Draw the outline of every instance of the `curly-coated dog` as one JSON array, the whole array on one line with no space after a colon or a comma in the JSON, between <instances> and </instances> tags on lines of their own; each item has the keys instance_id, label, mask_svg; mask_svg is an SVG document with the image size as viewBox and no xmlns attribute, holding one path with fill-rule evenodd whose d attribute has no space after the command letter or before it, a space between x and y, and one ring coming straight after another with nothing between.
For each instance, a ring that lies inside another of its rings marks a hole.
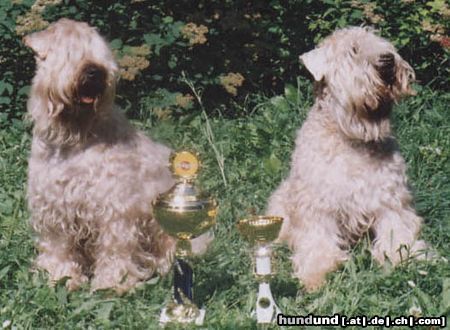
<instances>
[{"instance_id":1,"label":"curly-coated dog","mask_svg":"<svg viewBox=\"0 0 450 330\"><path fill-rule=\"evenodd\" d=\"M392 135L389 115L393 106L402 96L413 94L410 84L415 78L413 69L397 52L392 44L375 34L370 28L351 27L336 31L313 50L299 57L315 80L316 100L297 136L290 173L270 198L267 213L284 216L285 220L278 239L287 242L293 252L292 260L295 274L303 283L307 290L314 290L324 283L326 274L334 269L348 257L349 248L368 231L372 238L371 253L380 264L387 258L394 264L411 255L418 255L426 246L425 242L417 239L422 221L414 210L405 172L406 166Z\"/></svg>"},{"instance_id":2,"label":"curly-coated dog","mask_svg":"<svg viewBox=\"0 0 450 330\"><path fill-rule=\"evenodd\" d=\"M32 226L37 235L37 246L39 253L35 265L47 271L52 282L68 277L67 286L73 290L91 277L91 289L112 288L119 292L124 292L156 272L165 273L170 267L174 244L173 240L164 234L152 216L152 200L172 186L173 180L167 166L170 152L169 148L154 142L132 127L114 105L117 65L108 45L95 29L87 24L67 19L61 19L44 30L24 37L24 43L34 51L37 63L37 70L32 85L28 106L28 112L34 124L31 155L29 161L28 184L28 197Z\"/></svg>"}]
</instances>

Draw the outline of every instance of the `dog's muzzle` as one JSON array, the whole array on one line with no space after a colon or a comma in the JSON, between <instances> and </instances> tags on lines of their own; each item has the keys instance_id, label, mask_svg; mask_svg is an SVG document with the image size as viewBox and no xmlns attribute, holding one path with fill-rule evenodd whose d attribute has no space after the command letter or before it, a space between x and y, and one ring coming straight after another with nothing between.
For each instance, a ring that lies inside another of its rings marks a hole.
<instances>
[{"instance_id":1,"label":"dog's muzzle","mask_svg":"<svg viewBox=\"0 0 450 330\"><path fill-rule=\"evenodd\" d=\"M107 74L106 70L102 67L98 65L94 64L88 64L83 67L80 74L77 85L77 90L76 94L78 103L88 105L93 104L104 92L106 88L107 82L106 83Z\"/></svg>"}]
</instances>

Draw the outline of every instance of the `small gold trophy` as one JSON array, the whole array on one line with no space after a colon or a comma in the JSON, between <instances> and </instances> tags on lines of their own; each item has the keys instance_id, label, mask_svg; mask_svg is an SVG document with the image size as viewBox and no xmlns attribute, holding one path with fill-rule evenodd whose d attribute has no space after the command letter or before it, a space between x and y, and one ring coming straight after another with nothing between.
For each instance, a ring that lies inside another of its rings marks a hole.
<instances>
[{"instance_id":1,"label":"small gold trophy","mask_svg":"<svg viewBox=\"0 0 450 330\"><path fill-rule=\"evenodd\" d=\"M269 280L274 276L271 266L272 243L278 236L283 220L281 217L269 216L253 216L239 221L237 225L240 232L244 239L254 246L255 267L254 271L256 278L259 283L259 290L256 305L256 314L258 327L262 329L267 327L276 320L277 315L281 313L274 300L270 288Z\"/></svg>"},{"instance_id":2,"label":"small gold trophy","mask_svg":"<svg viewBox=\"0 0 450 330\"><path fill-rule=\"evenodd\" d=\"M194 323L201 326L204 320L205 310L197 307L193 302L193 274L192 269L187 260L192 254L191 240L209 231L215 224L217 209L217 204L215 200L201 192L194 182L196 178L200 165L198 158L193 153L186 151L182 151L172 155L170 164L171 170L176 179L175 185L166 193L159 196L154 205L154 212L155 218L166 233L177 239L176 248L176 258L174 264L173 300L161 311L160 323Z\"/></svg>"}]
</instances>

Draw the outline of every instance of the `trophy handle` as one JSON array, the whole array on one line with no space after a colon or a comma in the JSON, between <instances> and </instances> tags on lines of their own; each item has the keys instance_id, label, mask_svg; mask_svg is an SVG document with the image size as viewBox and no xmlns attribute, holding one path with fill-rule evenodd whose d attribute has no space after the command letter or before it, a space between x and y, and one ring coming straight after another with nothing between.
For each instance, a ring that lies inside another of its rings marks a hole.
<instances>
[{"instance_id":1,"label":"trophy handle","mask_svg":"<svg viewBox=\"0 0 450 330\"><path fill-rule=\"evenodd\" d=\"M179 258L176 258L174 266L173 278L174 292L174 298L177 303L180 304L186 303L186 297L191 303L193 300L193 271L190 265L185 261Z\"/></svg>"}]
</instances>

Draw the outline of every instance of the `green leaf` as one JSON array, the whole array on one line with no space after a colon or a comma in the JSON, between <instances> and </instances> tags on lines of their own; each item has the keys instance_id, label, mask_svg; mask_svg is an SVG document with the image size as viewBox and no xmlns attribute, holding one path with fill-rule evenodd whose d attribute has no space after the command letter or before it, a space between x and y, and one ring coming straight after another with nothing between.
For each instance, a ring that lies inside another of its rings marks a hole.
<instances>
[{"instance_id":1,"label":"green leaf","mask_svg":"<svg viewBox=\"0 0 450 330\"><path fill-rule=\"evenodd\" d=\"M0 95L4 94L5 90L7 93L7 94L11 95L13 91L13 85L3 80L4 81L0 81Z\"/></svg>"},{"instance_id":2,"label":"green leaf","mask_svg":"<svg viewBox=\"0 0 450 330\"><path fill-rule=\"evenodd\" d=\"M357 19L358 20L363 18L363 12L360 10L353 10L351 14L351 18L353 19Z\"/></svg>"},{"instance_id":3,"label":"green leaf","mask_svg":"<svg viewBox=\"0 0 450 330\"><path fill-rule=\"evenodd\" d=\"M171 55L169 62L168 60L168 65L170 69L174 69L177 65L177 61L178 61L177 57L175 55Z\"/></svg>"},{"instance_id":4,"label":"green leaf","mask_svg":"<svg viewBox=\"0 0 450 330\"><path fill-rule=\"evenodd\" d=\"M279 111L288 111L290 107L286 99L282 96L276 96L270 99L270 103L275 106L275 108Z\"/></svg>"},{"instance_id":5,"label":"green leaf","mask_svg":"<svg viewBox=\"0 0 450 330\"><path fill-rule=\"evenodd\" d=\"M286 98L286 99L293 103L297 103L298 96L298 92L296 87L290 84L286 84L284 90L284 94Z\"/></svg>"},{"instance_id":6,"label":"green leaf","mask_svg":"<svg viewBox=\"0 0 450 330\"><path fill-rule=\"evenodd\" d=\"M281 160L276 157L275 155L271 155L270 157L265 159L263 162L263 164L265 171L271 174L277 174L282 168L282 164Z\"/></svg>"},{"instance_id":7,"label":"green leaf","mask_svg":"<svg viewBox=\"0 0 450 330\"><path fill-rule=\"evenodd\" d=\"M2 280L8 273L11 266L7 265L9 266L4 267L0 272L0 280Z\"/></svg>"},{"instance_id":8,"label":"green leaf","mask_svg":"<svg viewBox=\"0 0 450 330\"><path fill-rule=\"evenodd\" d=\"M31 87L30 85L27 85L22 87L18 90L17 94L21 96L25 96L29 95L29 94Z\"/></svg>"},{"instance_id":9,"label":"green leaf","mask_svg":"<svg viewBox=\"0 0 450 330\"><path fill-rule=\"evenodd\" d=\"M163 23L168 24L172 23L174 21L173 18L174 17L168 16L167 16L163 18L162 21Z\"/></svg>"},{"instance_id":10,"label":"green leaf","mask_svg":"<svg viewBox=\"0 0 450 330\"><path fill-rule=\"evenodd\" d=\"M156 45L158 45L164 43L164 41L159 35L152 33L150 34L146 34L143 36L146 43L151 46Z\"/></svg>"},{"instance_id":11,"label":"green leaf","mask_svg":"<svg viewBox=\"0 0 450 330\"><path fill-rule=\"evenodd\" d=\"M77 315L83 313L83 312L92 310L96 305L100 303L99 301L92 300L88 300L83 303L76 309L73 311L73 315Z\"/></svg>"},{"instance_id":12,"label":"green leaf","mask_svg":"<svg viewBox=\"0 0 450 330\"><path fill-rule=\"evenodd\" d=\"M426 3L427 6L431 7L432 11L436 12L440 12L446 5L446 1L444 0L435 0Z\"/></svg>"},{"instance_id":13,"label":"green leaf","mask_svg":"<svg viewBox=\"0 0 450 330\"><path fill-rule=\"evenodd\" d=\"M97 319L105 321L109 320L111 312L114 306L114 302L108 301L109 302L102 303L100 307L96 310L97 318Z\"/></svg>"},{"instance_id":14,"label":"green leaf","mask_svg":"<svg viewBox=\"0 0 450 330\"><path fill-rule=\"evenodd\" d=\"M442 298L440 306L441 314L444 314L450 312L450 278L444 278L443 281Z\"/></svg>"},{"instance_id":15,"label":"green leaf","mask_svg":"<svg viewBox=\"0 0 450 330\"><path fill-rule=\"evenodd\" d=\"M121 39L116 38L111 41L110 42L110 47L113 49L118 49L122 48L123 43Z\"/></svg>"},{"instance_id":16,"label":"green leaf","mask_svg":"<svg viewBox=\"0 0 450 330\"><path fill-rule=\"evenodd\" d=\"M11 103L11 99L8 97L0 97L0 104L9 104Z\"/></svg>"},{"instance_id":17,"label":"green leaf","mask_svg":"<svg viewBox=\"0 0 450 330\"><path fill-rule=\"evenodd\" d=\"M66 288L64 287L66 286L58 286L56 290L56 296L60 305L64 305L67 304L67 295L68 293Z\"/></svg>"}]
</instances>

